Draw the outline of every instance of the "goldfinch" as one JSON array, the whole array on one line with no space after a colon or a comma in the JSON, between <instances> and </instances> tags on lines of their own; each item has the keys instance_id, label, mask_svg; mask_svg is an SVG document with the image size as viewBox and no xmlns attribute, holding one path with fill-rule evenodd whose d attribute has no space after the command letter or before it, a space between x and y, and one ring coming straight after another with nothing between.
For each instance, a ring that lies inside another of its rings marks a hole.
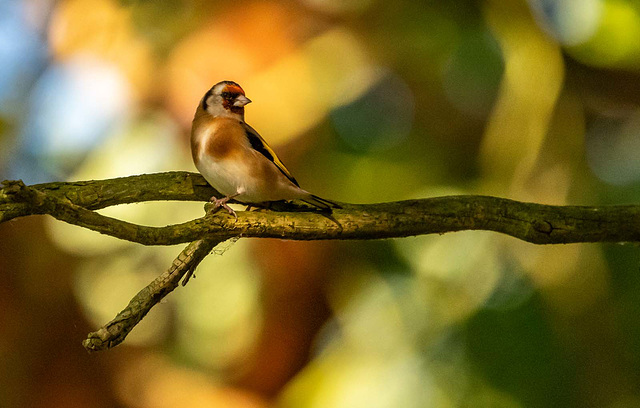
<instances>
[{"instance_id":1,"label":"goldfinch","mask_svg":"<svg viewBox=\"0 0 640 408\"><path fill-rule=\"evenodd\" d=\"M298 199L324 211L331 212L331 208L341 208L338 204L321 198L301 189L298 183L275 153L258 133L244 121L244 107L252 101L245 96L245 92L237 83L230 81L221 81L206 92L196 111L192 126L191 137L192 156L196 167L210 185L226 197L220 198L210 197L215 208L223 207L238 220L235 211L226 204L231 199L250 205L258 205L276 201Z\"/></svg>"}]
</instances>

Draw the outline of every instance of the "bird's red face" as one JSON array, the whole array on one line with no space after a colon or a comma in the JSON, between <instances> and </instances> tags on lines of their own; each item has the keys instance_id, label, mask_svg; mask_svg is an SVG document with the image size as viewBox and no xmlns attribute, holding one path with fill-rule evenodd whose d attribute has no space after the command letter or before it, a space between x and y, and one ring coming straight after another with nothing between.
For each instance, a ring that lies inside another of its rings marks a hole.
<instances>
[{"instance_id":1,"label":"bird's red face","mask_svg":"<svg viewBox=\"0 0 640 408\"><path fill-rule=\"evenodd\" d=\"M215 85L206 93L201 102L201 109L215 117L228 117L237 118L244 121L244 106L252 101L245 96L244 90L236 83L232 81L221 81Z\"/></svg>"},{"instance_id":2,"label":"bird's red face","mask_svg":"<svg viewBox=\"0 0 640 408\"><path fill-rule=\"evenodd\" d=\"M222 90L223 93L233 94L238 95L238 94L242 95L246 95L243 89L237 84L233 83L227 83Z\"/></svg>"},{"instance_id":3,"label":"bird's red face","mask_svg":"<svg viewBox=\"0 0 640 408\"><path fill-rule=\"evenodd\" d=\"M219 94L222 98L222 104L225 109L230 111L234 113L243 113L245 105L252 101L246 97L243 89L238 85L234 83L226 83Z\"/></svg>"}]
</instances>

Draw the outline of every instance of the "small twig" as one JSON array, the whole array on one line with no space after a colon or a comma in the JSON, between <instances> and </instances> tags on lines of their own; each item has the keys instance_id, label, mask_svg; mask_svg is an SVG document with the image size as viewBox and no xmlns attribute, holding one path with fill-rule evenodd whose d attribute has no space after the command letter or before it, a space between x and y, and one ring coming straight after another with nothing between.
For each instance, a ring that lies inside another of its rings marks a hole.
<instances>
[{"instance_id":1,"label":"small twig","mask_svg":"<svg viewBox=\"0 0 640 408\"><path fill-rule=\"evenodd\" d=\"M87 339L83 341L83 346L90 352L110 349L121 343L129 333L153 307L178 286L180 281L185 274L190 274L197 266L213 249L221 240L217 238L209 237L190 243L174 260L170 268L135 295L126 307L112 320L96 331L89 333Z\"/></svg>"}]
</instances>

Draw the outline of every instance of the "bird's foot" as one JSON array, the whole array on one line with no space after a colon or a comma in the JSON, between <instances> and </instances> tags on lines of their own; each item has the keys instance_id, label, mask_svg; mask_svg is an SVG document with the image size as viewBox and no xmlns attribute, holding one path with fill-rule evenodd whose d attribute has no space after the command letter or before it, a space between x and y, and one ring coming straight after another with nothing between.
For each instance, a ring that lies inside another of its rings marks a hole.
<instances>
[{"instance_id":1,"label":"bird's foot","mask_svg":"<svg viewBox=\"0 0 640 408\"><path fill-rule=\"evenodd\" d=\"M237 220L238 222L238 217L236 213L232 208L227 205L227 202L234 197L236 196L234 195L232 196L228 196L221 198L211 197L210 202L214 205L213 209L215 210L219 208L223 208L224 209L230 214L234 216L236 222Z\"/></svg>"},{"instance_id":2,"label":"bird's foot","mask_svg":"<svg viewBox=\"0 0 640 408\"><path fill-rule=\"evenodd\" d=\"M271 206L272 202L262 202L258 203L248 204L245 211L250 211L255 208L255 211L262 211L267 209L271 209Z\"/></svg>"}]
</instances>

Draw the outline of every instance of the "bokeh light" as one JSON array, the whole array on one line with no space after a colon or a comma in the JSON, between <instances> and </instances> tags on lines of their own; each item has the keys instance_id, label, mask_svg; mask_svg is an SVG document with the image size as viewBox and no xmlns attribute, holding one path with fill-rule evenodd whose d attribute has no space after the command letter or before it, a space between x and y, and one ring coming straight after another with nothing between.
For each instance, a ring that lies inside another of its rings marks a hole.
<instances>
[{"instance_id":1,"label":"bokeh light","mask_svg":"<svg viewBox=\"0 0 640 408\"><path fill-rule=\"evenodd\" d=\"M79 58L64 64L51 66L40 78L32 90L29 110L33 116L33 120L26 121L19 149L14 158L14 171L30 183L49 181L67 177L91 149L99 144L108 134L111 129L125 119L129 112L130 101L128 85L117 70L111 65L89 58ZM37 168L27 164L33 160L38 164Z\"/></svg>"},{"instance_id":2,"label":"bokeh light","mask_svg":"<svg viewBox=\"0 0 640 408\"><path fill-rule=\"evenodd\" d=\"M606 67L617 67L627 69L637 69L640 65L640 45L637 39L640 35L640 12L635 2L623 0L609 0L602 3L602 15L595 33L586 41L568 50L577 59L591 65Z\"/></svg>"},{"instance_id":3,"label":"bokeh light","mask_svg":"<svg viewBox=\"0 0 640 408\"><path fill-rule=\"evenodd\" d=\"M593 172L603 181L615 185L627 185L640 182L640 163L638 159L640 152L640 111L635 111L620 117L601 117L592 126L586 138L586 150L588 162Z\"/></svg>"},{"instance_id":4,"label":"bokeh light","mask_svg":"<svg viewBox=\"0 0 640 408\"><path fill-rule=\"evenodd\" d=\"M602 20L605 0L529 0L530 7L531 7L535 17L537 17L541 27L551 34L560 42L565 45L577 45L588 41L596 32Z\"/></svg>"},{"instance_id":5,"label":"bokeh light","mask_svg":"<svg viewBox=\"0 0 640 408\"><path fill-rule=\"evenodd\" d=\"M357 100L347 105L340 106L331 112L331 118L337 132L346 143L357 151L364 152L375 150L385 150L403 143L408 136L413 124L414 114L414 98L408 86L397 76L382 70L378 75L379 79L368 91Z\"/></svg>"},{"instance_id":6,"label":"bokeh light","mask_svg":"<svg viewBox=\"0 0 640 408\"><path fill-rule=\"evenodd\" d=\"M63 0L56 8L51 18L48 34L54 58L58 60L74 59L79 55L90 55L101 59L118 67L121 76L125 77L131 88L133 96L140 96L152 91L153 83L156 79L153 73L152 58L149 44L141 39L134 30L131 12L119 2L112 0Z\"/></svg>"},{"instance_id":7,"label":"bokeh light","mask_svg":"<svg viewBox=\"0 0 640 408\"><path fill-rule=\"evenodd\" d=\"M487 32L472 33L463 39L444 65L443 80L444 89L449 101L459 109L470 115L475 115L483 117L490 112L493 106L503 74L504 64L500 49L494 38Z\"/></svg>"},{"instance_id":8,"label":"bokeh light","mask_svg":"<svg viewBox=\"0 0 640 408\"><path fill-rule=\"evenodd\" d=\"M301 2L321 12L333 14L345 14L350 15L364 12L376 2L373 0L355 0L347 2L338 0L301 0Z\"/></svg>"},{"instance_id":9,"label":"bokeh light","mask_svg":"<svg viewBox=\"0 0 640 408\"><path fill-rule=\"evenodd\" d=\"M3 62L0 66L0 115L19 114L16 110L21 105L21 98L28 90L29 85L36 77L45 62L47 49L46 44L42 41L36 28L29 23L25 4L19 1L9 0L2 0L0 4L0 58Z\"/></svg>"},{"instance_id":10,"label":"bokeh light","mask_svg":"<svg viewBox=\"0 0 640 408\"><path fill-rule=\"evenodd\" d=\"M179 329L177 343L184 357L221 374L242 371L251 360L258 339L262 321L259 302L260 296L260 278L248 257L248 243L231 241L225 243L211 256L203 261L197 275L198 286L192 292L178 294L177 314Z\"/></svg>"}]
</instances>

